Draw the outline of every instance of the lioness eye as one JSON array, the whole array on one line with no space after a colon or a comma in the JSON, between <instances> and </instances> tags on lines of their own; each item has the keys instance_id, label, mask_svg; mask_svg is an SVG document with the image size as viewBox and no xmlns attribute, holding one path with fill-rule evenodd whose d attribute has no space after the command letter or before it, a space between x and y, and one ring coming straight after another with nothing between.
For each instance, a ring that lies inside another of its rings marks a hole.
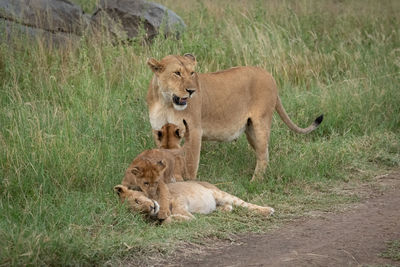
<instances>
[{"instance_id":1,"label":"lioness eye","mask_svg":"<svg viewBox=\"0 0 400 267\"><path fill-rule=\"evenodd\" d=\"M135 199L136 204L139 204L140 203L138 199Z\"/></svg>"},{"instance_id":2,"label":"lioness eye","mask_svg":"<svg viewBox=\"0 0 400 267\"><path fill-rule=\"evenodd\" d=\"M192 77L195 73L193 72L191 72Z\"/></svg>"},{"instance_id":3,"label":"lioness eye","mask_svg":"<svg viewBox=\"0 0 400 267\"><path fill-rule=\"evenodd\" d=\"M176 74L174 75L181 76L181 73L178 71L173 73Z\"/></svg>"},{"instance_id":4,"label":"lioness eye","mask_svg":"<svg viewBox=\"0 0 400 267\"><path fill-rule=\"evenodd\" d=\"M144 185L149 185L149 182L144 182Z\"/></svg>"}]
</instances>

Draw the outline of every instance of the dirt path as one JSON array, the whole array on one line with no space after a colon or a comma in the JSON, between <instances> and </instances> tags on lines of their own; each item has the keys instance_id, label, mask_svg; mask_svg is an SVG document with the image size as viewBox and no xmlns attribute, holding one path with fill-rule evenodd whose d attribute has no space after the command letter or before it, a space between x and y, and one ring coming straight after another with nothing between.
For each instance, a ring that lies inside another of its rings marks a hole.
<instances>
[{"instance_id":1,"label":"dirt path","mask_svg":"<svg viewBox=\"0 0 400 267\"><path fill-rule=\"evenodd\" d=\"M303 218L265 234L254 234L237 236L232 244L226 244L221 247L212 246L205 248L199 253L193 253L163 264L171 266L344 266L383 265L400 266L400 262L382 258L378 255L386 249L385 241L400 239L400 172L380 178L379 184L386 188L382 191L373 190L369 193L367 198L360 203L353 205L342 212L322 214L315 218Z\"/></svg>"}]
</instances>

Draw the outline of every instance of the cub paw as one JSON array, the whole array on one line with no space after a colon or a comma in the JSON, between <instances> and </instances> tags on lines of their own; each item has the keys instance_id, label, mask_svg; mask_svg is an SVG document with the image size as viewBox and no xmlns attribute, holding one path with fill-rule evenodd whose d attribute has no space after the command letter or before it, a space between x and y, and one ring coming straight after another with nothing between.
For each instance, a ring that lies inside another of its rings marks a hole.
<instances>
[{"instance_id":1,"label":"cub paw","mask_svg":"<svg viewBox=\"0 0 400 267\"><path fill-rule=\"evenodd\" d=\"M227 204L227 205L220 206L219 205L218 210L225 212L231 212L233 209L232 205Z\"/></svg>"},{"instance_id":2,"label":"cub paw","mask_svg":"<svg viewBox=\"0 0 400 267\"><path fill-rule=\"evenodd\" d=\"M168 218L171 214L170 210L168 209L160 209L160 210L157 215L157 218L163 220Z\"/></svg>"},{"instance_id":3,"label":"cub paw","mask_svg":"<svg viewBox=\"0 0 400 267\"><path fill-rule=\"evenodd\" d=\"M259 210L259 213L264 215L267 216L272 216L274 214L275 210L273 208L269 207L263 207L263 208Z\"/></svg>"}]
</instances>

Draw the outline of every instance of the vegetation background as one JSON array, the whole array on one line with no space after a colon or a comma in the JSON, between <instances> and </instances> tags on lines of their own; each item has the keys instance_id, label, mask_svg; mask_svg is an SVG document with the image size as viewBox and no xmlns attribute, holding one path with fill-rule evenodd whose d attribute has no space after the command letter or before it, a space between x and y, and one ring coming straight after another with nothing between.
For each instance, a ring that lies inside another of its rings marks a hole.
<instances>
[{"instance_id":1,"label":"vegetation background","mask_svg":"<svg viewBox=\"0 0 400 267\"><path fill-rule=\"evenodd\" d=\"M369 0L232 1L158 0L181 16L188 27L180 40L157 38L148 46L142 45L141 37L128 44L112 44L105 39L87 36L77 45L67 45L64 49L47 48L42 41L32 42L22 39L0 47L0 265L97 265L144 261L151 255L164 255L183 242L200 242L205 237L224 237L235 232L263 231L293 217L314 209L331 210L341 203L356 201L357 197L342 193L340 189L344 184L366 182L372 177L399 166L400 156L400 1L392 0L373 1ZM277 80L283 104L291 117L298 125L307 126L322 112L326 117L318 130L306 136L293 134L281 121L278 116L274 117L270 146L270 163L264 181L249 183L255 164L255 156L244 137L233 143L204 143L198 178L217 184L220 188L251 202L270 205L276 209L276 216L268 220L245 210L239 209L230 214L217 212L191 222L162 227L147 221L140 215L131 213L118 202L111 188L121 181L125 169L138 153L153 146L145 99L148 83L152 74L146 63L148 57L161 58L169 54L181 54L189 52L195 54L198 60L198 72L209 72L240 65L256 65L269 70ZM96 0L74 0L90 13L95 8Z\"/></svg>"}]
</instances>

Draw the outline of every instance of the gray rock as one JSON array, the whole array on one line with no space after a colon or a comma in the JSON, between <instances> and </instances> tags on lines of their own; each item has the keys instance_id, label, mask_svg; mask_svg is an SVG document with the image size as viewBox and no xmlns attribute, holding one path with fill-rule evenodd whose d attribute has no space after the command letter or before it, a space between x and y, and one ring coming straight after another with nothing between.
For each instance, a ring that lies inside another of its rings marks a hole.
<instances>
[{"instance_id":1,"label":"gray rock","mask_svg":"<svg viewBox=\"0 0 400 267\"><path fill-rule=\"evenodd\" d=\"M115 39L126 40L137 36L142 26L148 39L151 39L161 32L167 35L173 35L178 37L186 26L180 17L170 10L161 5L143 0L101 0L98 9L91 17L85 14L80 7L67 0L0 0L0 41L5 40L10 40L14 36L18 36L25 35L28 39L43 38L50 43L61 44L70 40L79 40L79 36L83 35L88 29L95 30L101 28L100 32L110 33Z\"/></svg>"},{"instance_id":2,"label":"gray rock","mask_svg":"<svg viewBox=\"0 0 400 267\"><path fill-rule=\"evenodd\" d=\"M136 37L139 33L140 27L144 28L147 39L151 39L161 32L165 35L172 35L178 38L186 26L182 19L172 11L161 5L156 3L148 2L144 0L101 0L98 8L92 17L92 21L96 28L104 28L113 35L121 39Z\"/></svg>"},{"instance_id":3,"label":"gray rock","mask_svg":"<svg viewBox=\"0 0 400 267\"><path fill-rule=\"evenodd\" d=\"M51 32L73 33L78 35L82 34L89 24L89 19L84 14L81 8L67 0L0 0L0 18L4 19L11 22L20 24L27 27L36 28Z\"/></svg>"},{"instance_id":4,"label":"gray rock","mask_svg":"<svg viewBox=\"0 0 400 267\"><path fill-rule=\"evenodd\" d=\"M34 41L38 39L41 40L45 40L45 43L49 45L54 45L58 47L67 45L79 41L80 37L72 33L56 32L52 32L38 28L28 26L8 20L0 18L0 41L3 42L11 43L16 40L19 41L24 38L28 41Z\"/></svg>"}]
</instances>

